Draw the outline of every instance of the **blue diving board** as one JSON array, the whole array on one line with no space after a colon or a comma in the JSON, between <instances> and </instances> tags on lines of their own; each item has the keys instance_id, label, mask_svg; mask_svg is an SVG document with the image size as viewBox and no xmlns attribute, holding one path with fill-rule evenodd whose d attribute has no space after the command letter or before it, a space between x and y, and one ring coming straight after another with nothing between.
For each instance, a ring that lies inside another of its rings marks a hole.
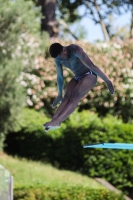
<instances>
[{"instance_id":1,"label":"blue diving board","mask_svg":"<svg viewBox=\"0 0 133 200\"><path fill-rule=\"evenodd\" d=\"M101 148L116 149L129 149L133 150L133 144L125 143L99 143L95 144L86 144L82 147L87 148Z\"/></svg>"}]
</instances>

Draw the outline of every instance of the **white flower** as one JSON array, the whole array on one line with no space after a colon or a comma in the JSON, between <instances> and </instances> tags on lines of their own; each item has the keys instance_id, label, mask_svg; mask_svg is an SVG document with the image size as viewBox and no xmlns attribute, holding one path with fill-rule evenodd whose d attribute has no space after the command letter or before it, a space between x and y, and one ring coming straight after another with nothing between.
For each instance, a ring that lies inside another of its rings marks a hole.
<instances>
[{"instance_id":1,"label":"white flower","mask_svg":"<svg viewBox=\"0 0 133 200\"><path fill-rule=\"evenodd\" d=\"M0 45L1 47L4 46L4 42L0 42Z\"/></svg>"},{"instance_id":2,"label":"white flower","mask_svg":"<svg viewBox=\"0 0 133 200\"><path fill-rule=\"evenodd\" d=\"M120 49L121 47L119 44L115 43L113 44L115 48Z\"/></svg>"},{"instance_id":3,"label":"white flower","mask_svg":"<svg viewBox=\"0 0 133 200\"><path fill-rule=\"evenodd\" d=\"M29 88L28 87L27 92L30 96L32 94L32 90L33 89Z\"/></svg>"},{"instance_id":4,"label":"white flower","mask_svg":"<svg viewBox=\"0 0 133 200\"><path fill-rule=\"evenodd\" d=\"M19 82L22 83L20 84L26 87L27 85L28 84L24 81Z\"/></svg>"},{"instance_id":5,"label":"white flower","mask_svg":"<svg viewBox=\"0 0 133 200\"><path fill-rule=\"evenodd\" d=\"M33 102L31 101L29 97L27 97L27 101L28 105L33 106Z\"/></svg>"},{"instance_id":6,"label":"white flower","mask_svg":"<svg viewBox=\"0 0 133 200\"><path fill-rule=\"evenodd\" d=\"M7 52L4 48L2 51L3 54L6 54Z\"/></svg>"}]
</instances>

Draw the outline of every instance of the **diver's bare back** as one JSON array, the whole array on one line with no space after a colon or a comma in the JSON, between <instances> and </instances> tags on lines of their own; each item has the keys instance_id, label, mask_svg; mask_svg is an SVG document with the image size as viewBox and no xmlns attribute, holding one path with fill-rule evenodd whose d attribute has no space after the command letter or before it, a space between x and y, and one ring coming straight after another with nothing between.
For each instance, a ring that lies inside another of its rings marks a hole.
<instances>
[{"instance_id":1,"label":"diver's bare back","mask_svg":"<svg viewBox=\"0 0 133 200\"><path fill-rule=\"evenodd\" d=\"M72 44L66 47L68 51L68 59L66 59L59 61L61 60L57 58L56 60L55 58L55 63L56 61L57 65L61 65L60 64L66 67L67 68L68 68L77 76L84 74L88 72L89 72L89 68L84 65L76 55L75 52L75 48L79 46Z\"/></svg>"}]
</instances>

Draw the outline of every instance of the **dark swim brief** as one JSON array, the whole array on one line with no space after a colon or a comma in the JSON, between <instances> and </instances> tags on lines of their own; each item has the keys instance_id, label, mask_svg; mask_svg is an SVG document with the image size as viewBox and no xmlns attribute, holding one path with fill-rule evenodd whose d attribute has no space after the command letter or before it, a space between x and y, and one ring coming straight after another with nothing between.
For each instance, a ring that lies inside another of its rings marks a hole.
<instances>
[{"instance_id":1,"label":"dark swim brief","mask_svg":"<svg viewBox=\"0 0 133 200\"><path fill-rule=\"evenodd\" d=\"M85 75L90 74L94 74L97 78L97 76L94 72L90 70L90 71L86 73L79 76L75 76L73 77L78 83Z\"/></svg>"}]
</instances>

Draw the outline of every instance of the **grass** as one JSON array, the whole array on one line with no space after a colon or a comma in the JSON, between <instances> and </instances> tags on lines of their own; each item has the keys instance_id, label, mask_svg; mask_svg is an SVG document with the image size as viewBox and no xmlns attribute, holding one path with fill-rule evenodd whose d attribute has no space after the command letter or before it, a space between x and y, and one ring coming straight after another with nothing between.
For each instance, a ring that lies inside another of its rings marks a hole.
<instances>
[{"instance_id":1,"label":"grass","mask_svg":"<svg viewBox=\"0 0 133 200\"><path fill-rule=\"evenodd\" d=\"M96 181L86 176L81 175L81 174L69 171L63 170L59 170L55 168L48 164L41 163L39 162L29 161L25 159L14 158L3 153L0 153L0 164L10 171L11 174L14 178L14 187L16 188L20 186L39 184L44 185L52 185L50 184L57 185L68 184L69 186L73 186L82 185L82 187L86 187L98 189L102 189L105 188Z\"/></svg>"}]
</instances>

